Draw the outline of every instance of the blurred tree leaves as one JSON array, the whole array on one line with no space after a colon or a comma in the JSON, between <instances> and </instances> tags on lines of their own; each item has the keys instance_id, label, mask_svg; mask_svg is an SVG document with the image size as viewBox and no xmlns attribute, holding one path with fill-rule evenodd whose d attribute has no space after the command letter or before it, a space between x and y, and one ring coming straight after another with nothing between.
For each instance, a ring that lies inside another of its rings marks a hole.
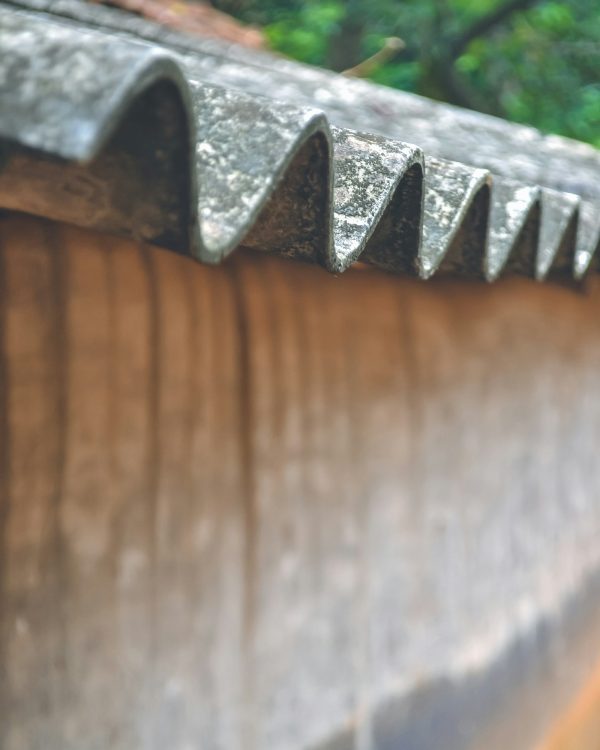
<instances>
[{"instance_id":1,"label":"blurred tree leaves","mask_svg":"<svg viewBox=\"0 0 600 750\"><path fill-rule=\"evenodd\" d=\"M264 30L272 48L284 52L290 56L302 61L317 65L325 64L331 39L338 30L341 23L345 16L345 11L342 3L335 0L330 0L325 2L311 2L299 3L297 11L292 15L282 14L274 14L277 19L266 25Z\"/></svg>"},{"instance_id":2,"label":"blurred tree leaves","mask_svg":"<svg viewBox=\"0 0 600 750\"><path fill-rule=\"evenodd\" d=\"M399 36L406 47L393 58L378 65L370 74L371 80L536 126L544 131L563 134L600 145L600 0L426 0L289 0L283 3L272 0L213 0L213 5L242 19L262 26L272 48L304 62L341 70L351 68L384 48L386 37Z\"/></svg>"}]
</instances>

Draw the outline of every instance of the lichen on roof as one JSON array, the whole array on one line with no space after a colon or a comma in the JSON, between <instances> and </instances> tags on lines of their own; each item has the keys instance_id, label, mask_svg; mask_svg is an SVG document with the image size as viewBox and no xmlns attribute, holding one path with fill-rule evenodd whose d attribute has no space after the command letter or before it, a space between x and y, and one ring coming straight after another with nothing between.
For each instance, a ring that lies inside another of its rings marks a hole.
<instances>
[{"instance_id":1,"label":"lichen on roof","mask_svg":"<svg viewBox=\"0 0 600 750\"><path fill-rule=\"evenodd\" d=\"M0 206L147 240L207 262L218 262L240 245L321 264L333 272L341 272L359 259L393 272L411 273L425 278L442 271L493 280L506 270L541 278L558 272L581 278L591 267L600 239L600 153L591 147L486 116L214 40L187 36L114 9L68 0L12 0L0 9Z\"/></svg>"}]
</instances>

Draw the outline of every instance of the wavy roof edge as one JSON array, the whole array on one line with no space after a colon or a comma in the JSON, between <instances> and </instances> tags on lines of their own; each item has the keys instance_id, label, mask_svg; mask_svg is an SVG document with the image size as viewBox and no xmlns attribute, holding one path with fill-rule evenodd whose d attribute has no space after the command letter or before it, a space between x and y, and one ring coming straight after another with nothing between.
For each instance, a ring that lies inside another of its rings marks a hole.
<instances>
[{"instance_id":1,"label":"wavy roof edge","mask_svg":"<svg viewBox=\"0 0 600 750\"><path fill-rule=\"evenodd\" d=\"M87 6L74 0L6 4L0 11L0 146L0 206L150 241L208 262L218 262L240 245L318 263L338 273L360 258L387 270L428 277L439 270L492 280L505 270L542 278L554 272L581 278L592 265L600 240L600 154L586 145L540 134L536 131L293 63L276 63L267 55L186 37L111 9ZM561 190L568 164L578 171L579 194ZM474 166L439 157L461 156L462 140L469 131L476 144L465 143ZM261 90L305 105L331 103L324 114L322 106L297 106L256 94ZM421 138L426 151L395 136L402 131ZM360 132L337 124L374 125L379 134ZM495 166L505 143L505 174ZM539 184L520 179L529 176L540 177ZM381 106L389 107L381 125Z\"/></svg>"}]
</instances>

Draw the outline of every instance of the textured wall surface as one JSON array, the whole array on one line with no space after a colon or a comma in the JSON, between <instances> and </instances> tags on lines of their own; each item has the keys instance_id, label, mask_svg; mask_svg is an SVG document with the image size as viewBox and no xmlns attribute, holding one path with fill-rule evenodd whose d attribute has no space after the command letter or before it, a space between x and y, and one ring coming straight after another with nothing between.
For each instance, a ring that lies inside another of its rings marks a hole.
<instances>
[{"instance_id":1,"label":"textured wall surface","mask_svg":"<svg viewBox=\"0 0 600 750\"><path fill-rule=\"evenodd\" d=\"M421 282L354 268L338 279L315 267L241 252L215 268L151 247L25 217L4 217L0 222L0 741L1 750L209 750L392 749L530 748L599 655L600 467L597 457L600 425L600 300L595 284L586 292L514 279L489 286L465 281Z\"/></svg>"}]
</instances>

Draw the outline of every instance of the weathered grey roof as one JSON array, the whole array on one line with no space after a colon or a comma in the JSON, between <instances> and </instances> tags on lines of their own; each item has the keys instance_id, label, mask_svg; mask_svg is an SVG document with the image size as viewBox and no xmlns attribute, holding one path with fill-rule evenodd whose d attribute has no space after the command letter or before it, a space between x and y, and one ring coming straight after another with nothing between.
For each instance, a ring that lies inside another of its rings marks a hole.
<instances>
[{"instance_id":1,"label":"weathered grey roof","mask_svg":"<svg viewBox=\"0 0 600 750\"><path fill-rule=\"evenodd\" d=\"M359 258L392 271L413 272L426 279L438 269L494 279L505 269L542 278L552 271L585 275L600 241L600 153L592 147L478 114L220 42L187 37L120 11L69 0L14 0L0 8L0 143L1 147L0 205L144 239L216 263L240 244L320 263L333 271L342 271Z\"/></svg>"}]
</instances>

